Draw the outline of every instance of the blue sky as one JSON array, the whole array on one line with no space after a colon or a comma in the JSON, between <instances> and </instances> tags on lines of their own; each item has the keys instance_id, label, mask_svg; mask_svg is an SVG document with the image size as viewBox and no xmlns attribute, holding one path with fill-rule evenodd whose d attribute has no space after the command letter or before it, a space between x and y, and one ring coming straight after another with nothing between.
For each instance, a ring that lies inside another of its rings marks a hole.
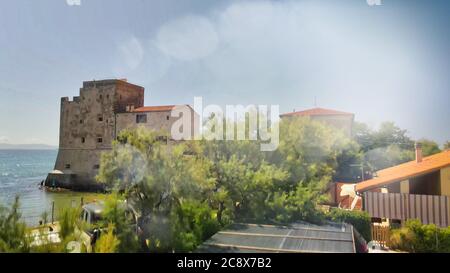
<instances>
[{"instance_id":1,"label":"blue sky","mask_svg":"<svg viewBox=\"0 0 450 273\"><path fill-rule=\"evenodd\" d=\"M279 104L281 112L312 108L316 97L318 106L356 113L356 119L376 127L380 122L389 120L408 130L413 138L425 137L442 143L450 138L450 83L448 75L450 68L450 3L446 1L406 0L382 0L382 6L370 6L363 0L241 1L166 0L162 1L128 0L81 0L81 6L68 6L65 0L6 0L0 2L0 142L58 144L60 97L77 95L83 80L108 78L125 78L146 88L146 105L193 103L194 96L202 96L205 104Z\"/></svg>"}]
</instances>

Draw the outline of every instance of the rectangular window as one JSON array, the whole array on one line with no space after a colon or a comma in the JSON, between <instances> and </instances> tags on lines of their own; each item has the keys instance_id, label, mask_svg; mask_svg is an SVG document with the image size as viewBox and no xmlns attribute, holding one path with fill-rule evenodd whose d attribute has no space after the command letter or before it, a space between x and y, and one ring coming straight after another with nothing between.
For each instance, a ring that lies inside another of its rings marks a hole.
<instances>
[{"instance_id":1,"label":"rectangular window","mask_svg":"<svg viewBox=\"0 0 450 273\"><path fill-rule=\"evenodd\" d=\"M169 120L170 116L168 114L167 116L167 120Z\"/></svg>"},{"instance_id":2,"label":"rectangular window","mask_svg":"<svg viewBox=\"0 0 450 273\"><path fill-rule=\"evenodd\" d=\"M94 167L94 169L99 169L100 167L100 165L99 164L95 164Z\"/></svg>"},{"instance_id":3,"label":"rectangular window","mask_svg":"<svg viewBox=\"0 0 450 273\"><path fill-rule=\"evenodd\" d=\"M146 123L147 121L147 115L145 114L137 114L136 117L136 123Z\"/></svg>"},{"instance_id":4,"label":"rectangular window","mask_svg":"<svg viewBox=\"0 0 450 273\"><path fill-rule=\"evenodd\" d=\"M102 137L98 137L97 140L98 143L102 143L103 141Z\"/></svg>"},{"instance_id":5,"label":"rectangular window","mask_svg":"<svg viewBox=\"0 0 450 273\"><path fill-rule=\"evenodd\" d=\"M83 122L83 120L80 120L80 124L84 123Z\"/></svg>"},{"instance_id":6,"label":"rectangular window","mask_svg":"<svg viewBox=\"0 0 450 273\"><path fill-rule=\"evenodd\" d=\"M85 143L85 137L82 137L81 139L81 143Z\"/></svg>"},{"instance_id":7,"label":"rectangular window","mask_svg":"<svg viewBox=\"0 0 450 273\"><path fill-rule=\"evenodd\" d=\"M70 169L71 168L71 164L65 164L65 169Z\"/></svg>"},{"instance_id":8,"label":"rectangular window","mask_svg":"<svg viewBox=\"0 0 450 273\"><path fill-rule=\"evenodd\" d=\"M99 122L103 121L103 116L98 116L98 120Z\"/></svg>"}]
</instances>

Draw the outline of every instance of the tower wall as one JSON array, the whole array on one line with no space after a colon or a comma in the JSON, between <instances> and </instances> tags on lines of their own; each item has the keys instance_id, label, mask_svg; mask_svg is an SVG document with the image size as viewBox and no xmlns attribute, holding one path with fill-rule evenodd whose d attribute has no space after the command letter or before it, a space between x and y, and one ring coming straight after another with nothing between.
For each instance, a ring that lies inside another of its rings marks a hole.
<instances>
[{"instance_id":1,"label":"tower wall","mask_svg":"<svg viewBox=\"0 0 450 273\"><path fill-rule=\"evenodd\" d=\"M60 120L60 130L59 149L54 169L58 171L46 178L46 185L83 190L97 188L95 177L98 171L101 153L111 149L111 144L115 137L116 127L116 113L124 112L127 106L142 107L144 100L144 88L119 80L85 81L78 97L74 97L72 101L65 97L61 99Z\"/></svg>"}]
</instances>

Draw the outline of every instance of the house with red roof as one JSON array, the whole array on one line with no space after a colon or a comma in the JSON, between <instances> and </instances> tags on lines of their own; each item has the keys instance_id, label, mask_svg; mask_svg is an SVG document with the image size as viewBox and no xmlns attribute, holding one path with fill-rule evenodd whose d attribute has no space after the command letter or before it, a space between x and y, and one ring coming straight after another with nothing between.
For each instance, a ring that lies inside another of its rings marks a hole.
<instances>
[{"instance_id":1,"label":"house with red roof","mask_svg":"<svg viewBox=\"0 0 450 273\"><path fill-rule=\"evenodd\" d=\"M412 161L385 169L378 171L373 178L356 184L355 188L356 194L363 198L363 210L367 211L373 219L386 219L397 222L403 222L409 219L419 219L425 224L433 223L439 226L445 227L450 226L450 149L427 157L423 157L421 145L416 143L416 159Z\"/></svg>"}]
</instances>

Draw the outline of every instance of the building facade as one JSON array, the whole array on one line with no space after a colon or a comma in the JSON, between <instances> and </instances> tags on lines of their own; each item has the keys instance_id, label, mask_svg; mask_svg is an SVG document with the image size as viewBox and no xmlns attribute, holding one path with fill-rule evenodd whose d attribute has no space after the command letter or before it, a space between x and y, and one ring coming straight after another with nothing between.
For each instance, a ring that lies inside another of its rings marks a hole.
<instances>
[{"instance_id":1,"label":"building facade","mask_svg":"<svg viewBox=\"0 0 450 273\"><path fill-rule=\"evenodd\" d=\"M416 144L416 160L378 171L375 178L356 184L355 189L359 196L363 197L363 209L368 212L372 218L393 220L403 222L409 219L419 219L425 224L435 224L442 227L446 227L450 225L450 150L445 151L426 157L422 156L421 144Z\"/></svg>"},{"instance_id":2,"label":"building facade","mask_svg":"<svg viewBox=\"0 0 450 273\"><path fill-rule=\"evenodd\" d=\"M112 149L112 142L122 130L135 128L140 126L158 131L165 131L169 133L172 126L179 118L171 117L171 112L175 107L186 108L194 122L196 115L188 105L177 106L173 105L144 107L144 88L140 86L129 83L125 80L111 79L113 80L89 81L84 82L79 95L71 100L67 97L61 98L59 149L54 170L46 176L45 186L68 188L76 190L94 190L102 188L94 181L100 166L101 154ZM194 126L192 121L192 134L194 130Z\"/></svg>"},{"instance_id":3,"label":"building facade","mask_svg":"<svg viewBox=\"0 0 450 273\"><path fill-rule=\"evenodd\" d=\"M352 138L352 134L354 119L354 114L335 110L320 108L314 108L310 109L301 111L296 111L280 115L280 118L285 119L299 117L309 118L309 119L325 123L327 125L340 130L347 136Z\"/></svg>"}]
</instances>

